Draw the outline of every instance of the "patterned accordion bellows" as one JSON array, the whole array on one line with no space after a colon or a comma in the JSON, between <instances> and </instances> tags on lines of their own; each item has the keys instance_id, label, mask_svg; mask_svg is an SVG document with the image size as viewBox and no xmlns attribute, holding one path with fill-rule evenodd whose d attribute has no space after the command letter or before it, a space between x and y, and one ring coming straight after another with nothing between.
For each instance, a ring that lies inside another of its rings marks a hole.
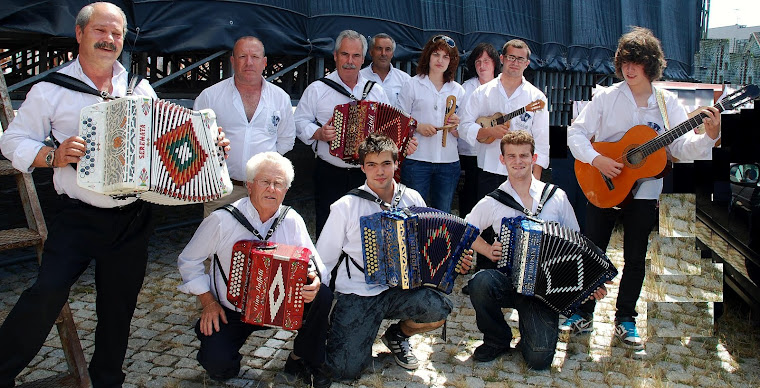
<instances>
[{"instance_id":1,"label":"patterned accordion bellows","mask_svg":"<svg viewBox=\"0 0 760 388\"><path fill-rule=\"evenodd\" d=\"M448 294L452 291L455 279L461 267L465 254L479 234L479 230L459 217L436 209L415 206L405 209L380 212L360 218L365 269L365 279L368 284L383 284L404 289L411 289L423 286L435 287Z\"/></svg>"},{"instance_id":2,"label":"patterned accordion bellows","mask_svg":"<svg viewBox=\"0 0 760 388\"><path fill-rule=\"evenodd\" d=\"M502 244L502 255L497 264L497 269L511 277L514 286L518 293L539 298L554 310L569 317L597 288L617 275L617 270L603 251L582 234L553 221L547 221L520 216L511 218L503 218L499 238Z\"/></svg>"},{"instance_id":3,"label":"patterned accordion bellows","mask_svg":"<svg viewBox=\"0 0 760 388\"><path fill-rule=\"evenodd\" d=\"M233 247L230 266L227 300L241 310L241 321L255 325L282 328L288 330L298 330L302 324L304 308L303 289L306 281L311 251L306 248L260 241L240 240Z\"/></svg>"},{"instance_id":4,"label":"patterned accordion bellows","mask_svg":"<svg viewBox=\"0 0 760 388\"><path fill-rule=\"evenodd\" d=\"M362 100L358 102L353 102L335 106L333 116L333 124L338 138L330 142L330 154L339 158L348 163L358 164L359 159L358 148L368 135L374 133L379 133L390 137L399 148L399 163L403 160L408 143L416 128L417 124L416 120L406 115L400 110L390 105L378 102Z\"/></svg>"},{"instance_id":5,"label":"patterned accordion bellows","mask_svg":"<svg viewBox=\"0 0 760 388\"><path fill-rule=\"evenodd\" d=\"M166 101L136 96L129 96L85 107L81 110L79 135L86 141L87 149L77 166L77 184L81 187L103 194L117 196L139 195L144 200L160 204L177 205L215 200L232 192L232 187L222 149L215 144L218 133L214 111L210 110L194 111Z\"/></svg>"}]
</instances>

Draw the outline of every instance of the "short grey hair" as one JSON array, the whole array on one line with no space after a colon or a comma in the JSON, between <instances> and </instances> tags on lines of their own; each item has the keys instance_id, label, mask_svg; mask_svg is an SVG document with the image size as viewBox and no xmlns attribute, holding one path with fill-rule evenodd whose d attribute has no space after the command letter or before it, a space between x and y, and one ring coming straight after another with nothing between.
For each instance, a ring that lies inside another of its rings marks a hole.
<instances>
[{"instance_id":1,"label":"short grey hair","mask_svg":"<svg viewBox=\"0 0 760 388\"><path fill-rule=\"evenodd\" d=\"M338 50L342 43L343 39L347 38L349 39L360 40L362 44L363 56L366 56L367 52L368 43L366 37L353 30L342 30L336 39L335 47L334 50L334 54L338 54Z\"/></svg>"},{"instance_id":2,"label":"short grey hair","mask_svg":"<svg viewBox=\"0 0 760 388\"><path fill-rule=\"evenodd\" d=\"M376 39L389 39L392 43L392 50L395 54L396 47L396 43L394 39L389 35L385 33L378 33L372 37L370 48L370 50L373 48L376 42Z\"/></svg>"},{"instance_id":3,"label":"short grey hair","mask_svg":"<svg viewBox=\"0 0 760 388\"><path fill-rule=\"evenodd\" d=\"M232 54L234 57L234 50L238 43L242 41L248 40L252 41L257 42L262 46L262 51L264 56L266 56L265 48L263 43L258 37L252 36L244 36L239 38L238 38L233 45Z\"/></svg>"},{"instance_id":4,"label":"short grey hair","mask_svg":"<svg viewBox=\"0 0 760 388\"><path fill-rule=\"evenodd\" d=\"M295 174L292 162L287 158L279 154L280 153L270 151L257 154L250 158L246 164L246 179L249 183L253 181L261 169L266 165L273 166L282 171L285 175L286 182L286 187L290 189Z\"/></svg>"},{"instance_id":5,"label":"short grey hair","mask_svg":"<svg viewBox=\"0 0 760 388\"><path fill-rule=\"evenodd\" d=\"M88 24L96 6L107 6L118 11L122 17L123 23L123 32L122 30L123 38L127 31L127 19L126 15L122 9L114 4L106 2L98 2L90 4L83 7L76 16L75 23L76 27L77 25L83 31Z\"/></svg>"}]
</instances>

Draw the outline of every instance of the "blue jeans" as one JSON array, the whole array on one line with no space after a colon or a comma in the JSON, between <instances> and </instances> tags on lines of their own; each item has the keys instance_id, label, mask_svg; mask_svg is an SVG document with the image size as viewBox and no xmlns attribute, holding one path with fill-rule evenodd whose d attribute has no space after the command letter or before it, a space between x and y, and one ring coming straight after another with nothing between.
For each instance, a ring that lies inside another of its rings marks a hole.
<instances>
[{"instance_id":1,"label":"blue jeans","mask_svg":"<svg viewBox=\"0 0 760 388\"><path fill-rule=\"evenodd\" d=\"M519 328L521 336L520 346L522 354L526 363L530 368L539 370L548 368L552 363L558 337L558 328L559 314L536 298L524 296L517 293L510 280L506 275L494 269L478 271L469 282L470 298L476 313L476 321L478 328L484 335L484 343L494 347L508 347L512 338L511 330L504 317L501 308L516 308L519 314Z\"/></svg>"},{"instance_id":2,"label":"blue jeans","mask_svg":"<svg viewBox=\"0 0 760 388\"><path fill-rule=\"evenodd\" d=\"M458 161L451 163L434 163L414 160L406 158L403 162L401 168L401 182L405 185L419 192L426 202L428 206L447 212L451 212L453 196L457 186L460 174L460 162Z\"/></svg>"}]
</instances>

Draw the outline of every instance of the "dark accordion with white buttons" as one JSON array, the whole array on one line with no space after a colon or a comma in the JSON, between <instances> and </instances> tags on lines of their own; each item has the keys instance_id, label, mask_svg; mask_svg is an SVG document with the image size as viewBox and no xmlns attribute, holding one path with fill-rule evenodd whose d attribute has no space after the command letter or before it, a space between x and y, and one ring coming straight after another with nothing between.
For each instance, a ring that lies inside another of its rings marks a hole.
<instances>
[{"instance_id":1,"label":"dark accordion with white buttons","mask_svg":"<svg viewBox=\"0 0 760 388\"><path fill-rule=\"evenodd\" d=\"M365 279L368 284L381 284L404 289L411 289L423 286L434 287L447 294L451 293L457 275L462 267L464 257L479 234L478 228L468 223L459 217L433 208L411 206L400 210L384 211L360 218L361 233L365 266Z\"/></svg>"},{"instance_id":2,"label":"dark accordion with white buttons","mask_svg":"<svg viewBox=\"0 0 760 388\"><path fill-rule=\"evenodd\" d=\"M144 200L158 204L177 205L212 201L232 192L232 185L227 169L223 151L216 145L218 133L215 113L210 109L195 111L166 101L137 96L129 96L93 105L81 109L79 136L85 140L87 149L77 166L77 184L81 187L103 194L115 196L138 196Z\"/></svg>"},{"instance_id":3,"label":"dark accordion with white buttons","mask_svg":"<svg viewBox=\"0 0 760 388\"><path fill-rule=\"evenodd\" d=\"M241 310L241 321L250 324L293 330L298 330L302 326L304 308L303 287L306 283L311 251L307 248L262 241L241 240L234 244L231 259L227 297L228 301Z\"/></svg>"},{"instance_id":4,"label":"dark accordion with white buttons","mask_svg":"<svg viewBox=\"0 0 760 388\"><path fill-rule=\"evenodd\" d=\"M497 264L497 269L509 275L517 292L527 296L535 296L556 311L569 317L597 288L617 275L617 270L603 251L582 234L555 222L520 216L503 219L499 239L502 244L502 255Z\"/></svg>"}]
</instances>

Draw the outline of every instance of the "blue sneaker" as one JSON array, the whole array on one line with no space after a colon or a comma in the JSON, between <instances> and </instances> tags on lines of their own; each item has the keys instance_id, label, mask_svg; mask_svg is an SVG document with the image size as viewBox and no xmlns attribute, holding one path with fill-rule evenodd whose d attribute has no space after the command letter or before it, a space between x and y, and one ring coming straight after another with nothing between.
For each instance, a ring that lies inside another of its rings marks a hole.
<instances>
[{"instance_id":1,"label":"blue sneaker","mask_svg":"<svg viewBox=\"0 0 760 388\"><path fill-rule=\"evenodd\" d=\"M624 347L638 351L644 349L644 344L637 332L635 322L631 321L626 322L616 322L614 336Z\"/></svg>"},{"instance_id":2,"label":"blue sneaker","mask_svg":"<svg viewBox=\"0 0 760 388\"><path fill-rule=\"evenodd\" d=\"M587 319L578 314L574 314L565 320L559 327L560 332L561 334L573 336L593 332L593 320Z\"/></svg>"}]
</instances>

